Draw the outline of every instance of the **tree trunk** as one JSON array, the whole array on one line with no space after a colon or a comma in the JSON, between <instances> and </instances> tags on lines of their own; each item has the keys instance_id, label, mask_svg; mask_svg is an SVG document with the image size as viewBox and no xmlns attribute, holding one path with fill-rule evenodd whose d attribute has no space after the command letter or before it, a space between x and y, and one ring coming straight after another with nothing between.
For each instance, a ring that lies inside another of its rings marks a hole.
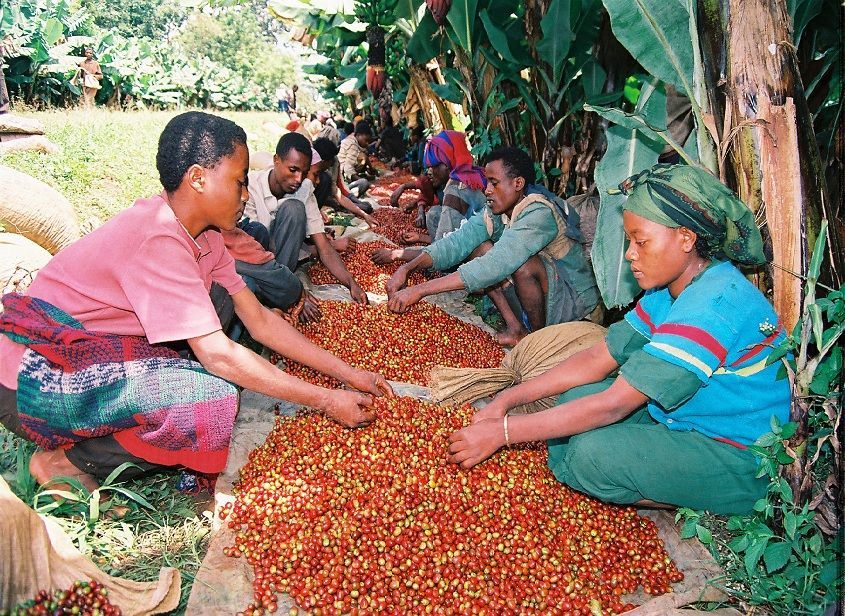
<instances>
[{"instance_id":1,"label":"tree trunk","mask_svg":"<svg viewBox=\"0 0 845 616\"><path fill-rule=\"evenodd\" d=\"M785 0L761 0L753 3L740 0L722 0L721 10L728 16L725 34L727 79L726 84L725 134L731 137L730 158L738 194L757 216L758 221L765 221L764 234L771 242L773 262L771 274L774 307L790 332L800 318L803 287L801 276L806 274L812 250L825 209L826 198L822 165L792 45L791 26ZM786 473L798 503L806 502L806 445L793 438L791 445L801 456ZM798 423L797 440L807 438L806 409L803 404L793 404L790 420Z\"/></svg>"},{"instance_id":2,"label":"tree trunk","mask_svg":"<svg viewBox=\"0 0 845 616\"><path fill-rule=\"evenodd\" d=\"M735 136L730 153L739 195L766 224L772 247L774 267L772 274L775 308L790 330L800 318L801 280L796 274L805 274L826 201L823 170L791 42L790 23L785 0L766 0L751 3L740 0L727 0L728 21L727 34L727 107L728 125Z\"/></svg>"}]
</instances>

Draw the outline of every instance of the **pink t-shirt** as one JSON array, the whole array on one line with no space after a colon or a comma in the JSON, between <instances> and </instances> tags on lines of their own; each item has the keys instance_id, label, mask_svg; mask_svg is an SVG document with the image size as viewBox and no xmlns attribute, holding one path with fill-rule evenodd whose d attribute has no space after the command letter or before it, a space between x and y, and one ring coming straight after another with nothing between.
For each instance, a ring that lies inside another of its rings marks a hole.
<instances>
[{"instance_id":1,"label":"pink t-shirt","mask_svg":"<svg viewBox=\"0 0 845 616\"><path fill-rule=\"evenodd\" d=\"M225 247L220 232L207 230L194 240L177 219L162 194L135 202L134 206L120 213L104 225L61 251L39 272L27 292L58 307L79 321L89 330L122 335L145 336L152 344L203 336L222 328L209 294L212 282L218 282L232 295L246 287L243 279L236 273L233 259ZM13 342L6 335L0 335L0 384L12 389L17 389L17 373L25 347Z\"/></svg>"}]
</instances>

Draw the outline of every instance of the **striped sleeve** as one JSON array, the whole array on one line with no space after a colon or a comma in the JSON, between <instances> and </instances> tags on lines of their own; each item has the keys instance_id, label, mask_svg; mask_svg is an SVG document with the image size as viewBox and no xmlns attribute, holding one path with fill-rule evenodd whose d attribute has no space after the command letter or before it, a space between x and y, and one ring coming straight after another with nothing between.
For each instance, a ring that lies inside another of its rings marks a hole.
<instances>
[{"instance_id":1,"label":"striped sleeve","mask_svg":"<svg viewBox=\"0 0 845 616\"><path fill-rule=\"evenodd\" d=\"M706 382L717 368L724 364L727 354L727 350L735 337L729 327L719 327L720 323L697 323L694 314L689 319L679 320L668 320L655 328L651 341L644 347L644 351L655 357L684 368L696 375L702 382ZM675 315L670 314L670 319Z\"/></svg>"}]
</instances>

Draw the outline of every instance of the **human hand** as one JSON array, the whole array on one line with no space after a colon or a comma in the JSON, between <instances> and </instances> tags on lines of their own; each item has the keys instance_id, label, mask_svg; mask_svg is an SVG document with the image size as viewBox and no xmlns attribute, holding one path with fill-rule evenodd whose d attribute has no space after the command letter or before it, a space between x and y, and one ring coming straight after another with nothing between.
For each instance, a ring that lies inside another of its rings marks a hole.
<instances>
[{"instance_id":1,"label":"human hand","mask_svg":"<svg viewBox=\"0 0 845 616\"><path fill-rule=\"evenodd\" d=\"M363 305L367 305L369 302L367 294L363 290L358 284L358 283L353 280L350 285L349 288L351 296L354 302Z\"/></svg>"},{"instance_id":2,"label":"human hand","mask_svg":"<svg viewBox=\"0 0 845 616\"><path fill-rule=\"evenodd\" d=\"M388 309L392 312L400 314L404 314L406 312L421 299L420 295L415 291L415 287L401 289L388 298Z\"/></svg>"},{"instance_id":3,"label":"human hand","mask_svg":"<svg viewBox=\"0 0 845 616\"><path fill-rule=\"evenodd\" d=\"M400 198L404 191L400 188L395 189L391 195L390 200L390 205L393 207L398 207Z\"/></svg>"},{"instance_id":4,"label":"human hand","mask_svg":"<svg viewBox=\"0 0 845 616\"><path fill-rule=\"evenodd\" d=\"M425 212L421 208L416 217L413 224L416 228L425 229L426 227L426 223Z\"/></svg>"},{"instance_id":5,"label":"human hand","mask_svg":"<svg viewBox=\"0 0 845 616\"><path fill-rule=\"evenodd\" d=\"M382 375L374 372L356 369L353 375L347 382L348 385L362 392L370 394L379 397L383 396L390 397L394 396L393 389Z\"/></svg>"},{"instance_id":6,"label":"human hand","mask_svg":"<svg viewBox=\"0 0 845 616\"><path fill-rule=\"evenodd\" d=\"M356 391L338 390L331 390L329 399L323 411L329 417L338 423L348 428L359 428L370 424L375 418L375 414L371 409L373 401L371 396Z\"/></svg>"},{"instance_id":7,"label":"human hand","mask_svg":"<svg viewBox=\"0 0 845 616\"><path fill-rule=\"evenodd\" d=\"M387 264L391 263L396 260L395 251L391 249L387 248L381 248L374 251L371 256L371 260L375 263L381 265Z\"/></svg>"},{"instance_id":8,"label":"human hand","mask_svg":"<svg viewBox=\"0 0 845 616\"><path fill-rule=\"evenodd\" d=\"M499 403L498 404L495 399L474 414L471 420L471 424L475 424L488 419L502 420L509 410L503 405Z\"/></svg>"},{"instance_id":9,"label":"human hand","mask_svg":"<svg viewBox=\"0 0 845 616\"><path fill-rule=\"evenodd\" d=\"M408 276L407 269L403 266L398 268L394 274L390 278L385 285L388 298L406 286Z\"/></svg>"},{"instance_id":10,"label":"human hand","mask_svg":"<svg viewBox=\"0 0 845 616\"><path fill-rule=\"evenodd\" d=\"M366 213L362 212L363 216L362 215L363 219L369 228L374 228L379 226L380 224L375 218L370 215Z\"/></svg>"},{"instance_id":11,"label":"human hand","mask_svg":"<svg viewBox=\"0 0 845 616\"><path fill-rule=\"evenodd\" d=\"M357 240L351 237L342 237L332 241L332 245L338 252L342 253L354 248L357 244Z\"/></svg>"},{"instance_id":12,"label":"human hand","mask_svg":"<svg viewBox=\"0 0 845 616\"><path fill-rule=\"evenodd\" d=\"M414 244L420 242L420 233L413 231L406 230L401 232L399 238L401 243L406 244Z\"/></svg>"},{"instance_id":13,"label":"human hand","mask_svg":"<svg viewBox=\"0 0 845 616\"><path fill-rule=\"evenodd\" d=\"M487 459L505 444L503 424L502 419L485 419L453 433L449 438L449 443L447 453L447 460L452 463L458 464L465 469L469 469Z\"/></svg>"},{"instance_id":14,"label":"human hand","mask_svg":"<svg viewBox=\"0 0 845 616\"><path fill-rule=\"evenodd\" d=\"M317 301L310 293L304 292L304 302L300 313L299 314L299 322L304 324L318 321L323 317Z\"/></svg>"}]
</instances>

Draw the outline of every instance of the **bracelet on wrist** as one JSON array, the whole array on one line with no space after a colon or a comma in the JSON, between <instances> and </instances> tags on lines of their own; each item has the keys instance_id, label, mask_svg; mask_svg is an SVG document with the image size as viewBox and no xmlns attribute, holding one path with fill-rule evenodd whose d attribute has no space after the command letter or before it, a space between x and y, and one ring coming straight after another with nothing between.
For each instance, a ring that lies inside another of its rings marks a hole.
<instances>
[{"instance_id":1,"label":"bracelet on wrist","mask_svg":"<svg viewBox=\"0 0 845 616\"><path fill-rule=\"evenodd\" d=\"M508 423L508 416L506 413L503 418L503 428L505 440L505 446L510 446L509 436Z\"/></svg>"}]
</instances>

